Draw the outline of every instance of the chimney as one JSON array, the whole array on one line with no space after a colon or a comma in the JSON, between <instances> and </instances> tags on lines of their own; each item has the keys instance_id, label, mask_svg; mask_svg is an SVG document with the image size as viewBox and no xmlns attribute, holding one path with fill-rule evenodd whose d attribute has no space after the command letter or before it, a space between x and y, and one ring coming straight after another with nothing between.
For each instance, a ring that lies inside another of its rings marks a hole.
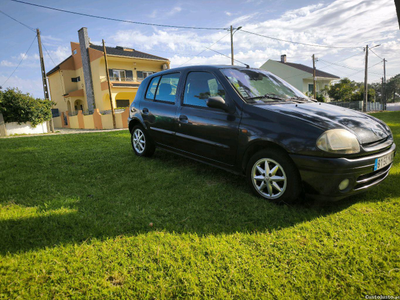
<instances>
[{"instance_id":1,"label":"chimney","mask_svg":"<svg viewBox=\"0 0 400 300\"><path fill-rule=\"evenodd\" d=\"M281 55L281 61L282 63L286 63L287 59L286 61L286 54L282 54L284 55Z\"/></svg>"},{"instance_id":2,"label":"chimney","mask_svg":"<svg viewBox=\"0 0 400 300\"><path fill-rule=\"evenodd\" d=\"M83 73L86 91L86 97L89 111L93 113L95 106L92 76L90 64L89 49L90 40L88 36L87 29L86 27L82 27L78 32L80 48L81 52Z\"/></svg>"}]
</instances>

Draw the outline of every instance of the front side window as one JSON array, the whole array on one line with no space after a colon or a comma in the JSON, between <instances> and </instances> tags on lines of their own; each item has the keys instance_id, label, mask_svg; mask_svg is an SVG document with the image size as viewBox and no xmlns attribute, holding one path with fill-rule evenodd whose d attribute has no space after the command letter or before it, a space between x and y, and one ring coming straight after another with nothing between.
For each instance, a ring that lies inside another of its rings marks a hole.
<instances>
[{"instance_id":1,"label":"front side window","mask_svg":"<svg viewBox=\"0 0 400 300\"><path fill-rule=\"evenodd\" d=\"M221 71L247 103L269 102L276 102L289 101L295 99L301 99L305 101L310 101L307 96L283 80L269 72L263 70L251 69L230 69L222 69Z\"/></svg>"},{"instance_id":2,"label":"front side window","mask_svg":"<svg viewBox=\"0 0 400 300\"><path fill-rule=\"evenodd\" d=\"M192 72L188 74L186 83L185 88L183 104L203 107L207 107L206 101L211 97L219 96L225 99L225 91L213 74L206 72Z\"/></svg>"}]
</instances>

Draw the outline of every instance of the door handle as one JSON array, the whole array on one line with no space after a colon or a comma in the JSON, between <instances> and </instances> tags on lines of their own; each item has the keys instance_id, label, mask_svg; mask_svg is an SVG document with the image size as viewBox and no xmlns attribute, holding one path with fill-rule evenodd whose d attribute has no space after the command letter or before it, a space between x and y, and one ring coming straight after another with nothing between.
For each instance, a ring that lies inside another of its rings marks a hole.
<instances>
[{"instance_id":1,"label":"door handle","mask_svg":"<svg viewBox=\"0 0 400 300\"><path fill-rule=\"evenodd\" d=\"M180 115L179 118L179 122L186 123L188 122L188 117L185 115Z\"/></svg>"},{"instance_id":2,"label":"door handle","mask_svg":"<svg viewBox=\"0 0 400 300\"><path fill-rule=\"evenodd\" d=\"M148 114L149 112L150 111L146 108L143 108L142 111L144 114Z\"/></svg>"}]
</instances>

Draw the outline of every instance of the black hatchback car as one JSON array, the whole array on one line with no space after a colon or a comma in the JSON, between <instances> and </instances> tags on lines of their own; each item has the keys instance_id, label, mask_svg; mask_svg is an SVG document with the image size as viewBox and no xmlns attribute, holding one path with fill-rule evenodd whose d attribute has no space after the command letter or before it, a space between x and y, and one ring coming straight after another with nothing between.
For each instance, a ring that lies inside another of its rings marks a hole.
<instances>
[{"instance_id":1,"label":"black hatchback car","mask_svg":"<svg viewBox=\"0 0 400 300\"><path fill-rule=\"evenodd\" d=\"M388 176L393 160L396 147L389 127L382 121L363 113L327 104L314 102L288 83L269 72L259 69L230 66L190 66L160 72L146 78L141 84L130 108L129 127L134 152L140 156L151 156L157 147L237 173L245 175L255 195L277 202L294 202L302 193L330 200L337 200L368 189L384 180Z\"/></svg>"}]
</instances>

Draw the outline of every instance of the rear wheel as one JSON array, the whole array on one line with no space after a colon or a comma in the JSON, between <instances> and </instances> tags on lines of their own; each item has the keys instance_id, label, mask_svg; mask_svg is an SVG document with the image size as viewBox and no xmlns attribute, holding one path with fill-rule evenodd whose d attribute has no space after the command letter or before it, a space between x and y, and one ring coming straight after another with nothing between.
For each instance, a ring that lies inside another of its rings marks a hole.
<instances>
[{"instance_id":1,"label":"rear wheel","mask_svg":"<svg viewBox=\"0 0 400 300\"><path fill-rule=\"evenodd\" d=\"M134 151L136 155L141 156L149 157L153 155L155 151L155 146L154 144L148 136L142 126L138 125L136 125L133 129L131 133L131 143Z\"/></svg>"},{"instance_id":2,"label":"rear wheel","mask_svg":"<svg viewBox=\"0 0 400 300\"><path fill-rule=\"evenodd\" d=\"M252 156L247 165L246 174L248 181L254 193L257 195L274 202L292 203L296 201L302 190L300 177L296 167L287 154L274 149L275 150L263 150L258 152Z\"/></svg>"}]
</instances>

